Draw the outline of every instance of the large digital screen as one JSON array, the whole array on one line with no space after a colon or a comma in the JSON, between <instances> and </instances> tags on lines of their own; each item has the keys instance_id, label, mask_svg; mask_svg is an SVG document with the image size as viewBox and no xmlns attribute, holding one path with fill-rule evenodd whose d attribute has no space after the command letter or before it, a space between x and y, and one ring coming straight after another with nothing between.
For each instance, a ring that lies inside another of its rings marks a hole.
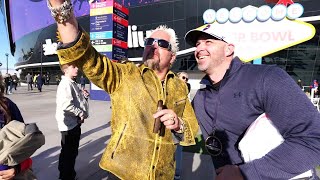
<instances>
[{"instance_id":1,"label":"large digital screen","mask_svg":"<svg viewBox=\"0 0 320 180\"><path fill-rule=\"evenodd\" d=\"M46 0L10 0L9 6L10 8L10 16L13 40L14 42L23 36L34 31L41 29L55 23L53 18L51 17L50 12L47 6ZM87 15L89 14L89 3L85 0L73 0L74 6L74 12L77 17Z\"/></svg>"},{"instance_id":2,"label":"large digital screen","mask_svg":"<svg viewBox=\"0 0 320 180\"><path fill-rule=\"evenodd\" d=\"M49 9L47 7L47 0L10 0L9 2L11 27L12 29L12 38L14 42L22 37L27 34L46 27L54 23L54 19L51 17ZM74 10L76 17L84 16L89 14L90 9L89 2L91 3L103 1L108 1L106 0L71 0L73 4ZM115 0L126 7L130 7L148 4L167 0Z\"/></svg>"}]
</instances>

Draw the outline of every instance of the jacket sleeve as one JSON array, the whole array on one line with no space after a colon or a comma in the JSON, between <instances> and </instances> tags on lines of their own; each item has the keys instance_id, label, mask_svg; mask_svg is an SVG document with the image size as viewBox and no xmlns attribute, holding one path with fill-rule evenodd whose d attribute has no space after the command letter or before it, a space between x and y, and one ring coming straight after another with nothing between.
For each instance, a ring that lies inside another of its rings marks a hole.
<instances>
[{"instance_id":1,"label":"jacket sleeve","mask_svg":"<svg viewBox=\"0 0 320 180\"><path fill-rule=\"evenodd\" d=\"M9 109L11 113L11 116L12 120L16 120L22 122L24 122L24 120L19 109L15 103L9 99L7 98L9 106Z\"/></svg>"},{"instance_id":2,"label":"jacket sleeve","mask_svg":"<svg viewBox=\"0 0 320 180\"><path fill-rule=\"evenodd\" d=\"M282 135L284 139L283 143L271 151L263 157L239 166L244 176L248 179L288 179L307 171L318 165L320 161L320 130L320 113L319 113L305 94L287 73L279 68L271 68L266 73L263 80L261 98L263 102L261 103L266 113Z\"/></svg>"},{"instance_id":3,"label":"jacket sleeve","mask_svg":"<svg viewBox=\"0 0 320 180\"><path fill-rule=\"evenodd\" d=\"M183 141L180 142L180 145L185 146L195 145L196 144L195 140L195 136L197 135L199 128L197 120L193 109L189 100L187 100L183 114L182 118L184 125Z\"/></svg>"},{"instance_id":4,"label":"jacket sleeve","mask_svg":"<svg viewBox=\"0 0 320 180\"><path fill-rule=\"evenodd\" d=\"M123 64L113 62L105 56L97 52L90 42L90 37L86 32L82 31L79 39L76 44L70 47L58 50L57 52L59 59L61 65L69 63L74 63L77 67L83 71L88 79L93 83L99 87L103 89L108 93L111 94L118 88L121 83L121 80L124 74L127 73L130 66Z\"/></svg>"},{"instance_id":5,"label":"jacket sleeve","mask_svg":"<svg viewBox=\"0 0 320 180\"><path fill-rule=\"evenodd\" d=\"M45 138L41 131L38 128L35 123L30 124L26 124L16 121L12 121L1 129L0 134L1 139L0 140L1 149L0 152L0 164L6 164L10 166L15 166L21 163L28 158L38 149L45 143Z\"/></svg>"},{"instance_id":6,"label":"jacket sleeve","mask_svg":"<svg viewBox=\"0 0 320 180\"><path fill-rule=\"evenodd\" d=\"M32 160L31 158L27 158L27 159L23 161L19 164L15 166L14 167L16 172L15 173L16 175L20 173L21 172L22 172L31 168L32 164Z\"/></svg>"}]
</instances>

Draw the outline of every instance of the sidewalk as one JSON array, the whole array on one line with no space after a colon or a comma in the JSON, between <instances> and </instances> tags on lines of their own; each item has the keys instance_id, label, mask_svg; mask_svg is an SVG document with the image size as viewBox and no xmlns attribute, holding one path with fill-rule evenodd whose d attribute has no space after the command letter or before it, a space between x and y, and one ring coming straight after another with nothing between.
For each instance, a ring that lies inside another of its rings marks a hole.
<instances>
[{"instance_id":1,"label":"sidewalk","mask_svg":"<svg viewBox=\"0 0 320 180\"><path fill-rule=\"evenodd\" d=\"M44 134L46 138L46 144L36 151L32 158L33 160L33 169L39 180L57 180L59 172L57 167L60 150L60 134L58 130L55 118L55 105L56 85L51 85L49 86L43 85L43 92L39 93L37 90L27 91L27 86L20 86L17 91L13 91L13 95L8 95L7 97L13 100L18 106L26 123L36 122L40 129ZM111 113L110 102L106 101L96 101L90 100L90 116L82 126L82 134L80 143L79 154L76 163L76 169L79 180L93 180L108 179L108 173L105 171L100 169L98 165L102 154L108 142L111 135L110 122ZM213 179L213 173L207 173L213 170L211 159L209 156L185 152L183 153L182 172L182 179L186 180L199 179Z\"/></svg>"}]
</instances>

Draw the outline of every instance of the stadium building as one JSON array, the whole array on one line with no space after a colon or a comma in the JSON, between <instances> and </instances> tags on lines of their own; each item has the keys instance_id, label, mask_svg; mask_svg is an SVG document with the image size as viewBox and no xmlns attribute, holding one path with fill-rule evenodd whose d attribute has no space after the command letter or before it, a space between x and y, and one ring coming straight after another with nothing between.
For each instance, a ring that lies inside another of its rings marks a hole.
<instances>
[{"instance_id":1,"label":"stadium building","mask_svg":"<svg viewBox=\"0 0 320 180\"><path fill-rule=\"evenodd\" d=\"M222 0L118 0L116 1L129 9L128 46L129 46L128 55L129 59L133 61L141 61L141 57L143 49L143 40L149 30L156 28L159 24L165 24L176 30L178 36L180 49L175 63L172 68L174 72L183 71L189 72L191 79L200 79L203 75L197 68L196 62L191 47L184 40L184 36L187 31L203 24L203 14L208 8L217 10L221 8L231 9L236 6L242 8L249 5L257 7L264 5L268 5L272 8L277 2L277 0L244 0L240 1ZM14 69L21 70L21 78L29 72L34 74L42 72L50 75L53 83L55 80L54 76L62 74L59 67L57 55L51 53L57 42L56 25L46 5L46 0L2 0L1 5L1 10L4 15L10 43L11 52L16 61ZM319 0L295 0L293 1L299 3L304 7L304 12L300 19L313 24L316 29L316 35L310 40L304 43L299 44L264 57L262 57L262 64L275 64L287 71L295 80L301 79L305 85L310 85L313 79L320 79L320 51L319 47L320 37L320 4ZM87 0L72 0L74 6L75 14L81 26L88 32L90 28L89 4Z\"/></svg>"}]
</instances>

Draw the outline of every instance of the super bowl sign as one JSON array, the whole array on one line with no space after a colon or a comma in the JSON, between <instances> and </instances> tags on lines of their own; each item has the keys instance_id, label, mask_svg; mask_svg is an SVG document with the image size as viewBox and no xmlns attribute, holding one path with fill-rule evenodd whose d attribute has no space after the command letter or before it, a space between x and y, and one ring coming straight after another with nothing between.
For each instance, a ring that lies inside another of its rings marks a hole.
<instances>
[{"instance_id":1,"label":"super bowl sign","mask_svg":"<svg viewBox=\"0 0 320 180\"><path fill-rule=\"evenodd\" d=\"M315 28L311 24L296 20L292 20L301 16L303 12L303 8L299 3L295 3L287 7L281 4L277 5L271 9L269 6L262 6L258 8L251 6L242 9L234 8L229 11L225 9L219 10L213 14L213 10L207 10L204 14L204 19L206 22L211 21L210 28L218 29L222 31L224 36L228 37L228 42L235 45L235 55L239 57L242 61L247 62L273 53L309 40L315 35Z\"/></svg>"}]
</instances>

